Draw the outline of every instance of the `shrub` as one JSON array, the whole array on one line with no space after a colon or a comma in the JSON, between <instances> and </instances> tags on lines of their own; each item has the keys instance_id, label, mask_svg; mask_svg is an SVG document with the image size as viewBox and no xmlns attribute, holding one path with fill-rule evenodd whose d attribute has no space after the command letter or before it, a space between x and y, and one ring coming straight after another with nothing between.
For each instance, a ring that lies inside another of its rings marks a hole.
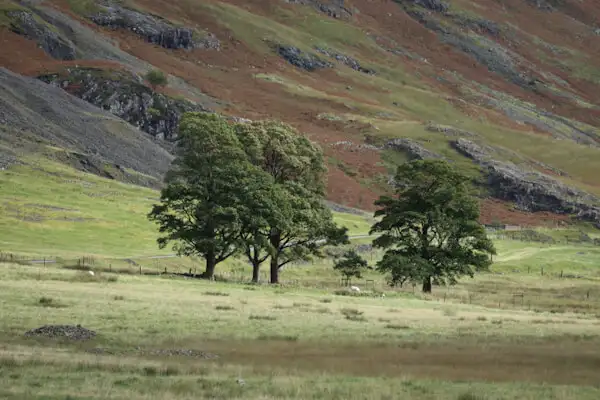
<instances>
[{"instance_id":1,"label":"shrub","mask_svg":"<svg viewBox=\"0 0 600 400\"><path fill-rule=\"evenodd\" d=\"M155 69L149 71L145 74L145 78L151 86L153 90L155 92L157 87L166 85L168 81L166 75L160 70Z\"/></svg>"}]
</instances>

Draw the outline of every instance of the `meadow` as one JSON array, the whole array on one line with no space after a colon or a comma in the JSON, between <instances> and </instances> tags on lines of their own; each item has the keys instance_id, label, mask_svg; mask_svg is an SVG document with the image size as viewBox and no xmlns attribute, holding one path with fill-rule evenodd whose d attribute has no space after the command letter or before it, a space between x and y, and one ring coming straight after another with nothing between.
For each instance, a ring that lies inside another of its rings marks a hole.
<instances>
[{"instance_id":1,"label":"meadow","mask_svg":"<svg viewBox=\"0 0 600 400\"><path fill-rule=\"evenodd\" d=\"M498 252L491 271L461 281L454 287L435 287L431 295L422 295L416 287L389 288L385 277L372 270L351 282L362 289L360 294L347 292L333 268L333 258L293 264L282 270L280 285L250 284L250 268L243 259L234 258L218 266L216 282L209 282L180 275L185 272L200 272L203 260L188 258L148 258L170 252L156 248L154 227L144 217L158 192L78 172L47 160L30 161L0 173L2 196L0 204L0 250L24 257L17 262L0 262L0 398L13 399L265 399L288 398L317 399L429 399L455 400L494 399L597 399L600 395L600 249L591 242L572 243L580 233L576 228L541 232L555 240L553 244L513 240L501 235L494 236ZM335 219L357 237L352 243L373 266L382 253L369 247L366 236L373 219L368 215L336 213ZM68 325L76 331L90 329L96 334L84 341L24 334L34 328ZM26 263L44 256L56 263Z\"/></svg>"},{"instance_id":2,"label":"meadow","mask_svg":"<svg viewBox=\"0 0 600 400\"><path fill-rule=\"evenodd\" d=\"M387 288L384 278L373 272L353 282L364 290L355 296L342 289L329 260L284 269L282 285L250 285L247 265L244 276L230 275L243 264L237 261L221 267L222 282L209 282L166 274L114 273L96 264L95 275L63 265L40 265L0 264L0 388L0 397L10 399L181 399L216 398L273 399L278 398L331 399L596 399L600 394L600 272L591 268L600 259L598 249L591 246L541 247L536 243L498 240L499 254L491 272L464 279L453 288L436 287L429 297L410 288ZM79 342L23 335L26 331L46 325L79 324L98 333L93 339ZM559 277L571 257L581 253L584 257L569 270L579 277ZM518 290L526 292L525 301L512 297ZM174 260L157 260L157 264L173 266ZM548 268L543 277L533 266Z\"/></svg>"}]
</instances>

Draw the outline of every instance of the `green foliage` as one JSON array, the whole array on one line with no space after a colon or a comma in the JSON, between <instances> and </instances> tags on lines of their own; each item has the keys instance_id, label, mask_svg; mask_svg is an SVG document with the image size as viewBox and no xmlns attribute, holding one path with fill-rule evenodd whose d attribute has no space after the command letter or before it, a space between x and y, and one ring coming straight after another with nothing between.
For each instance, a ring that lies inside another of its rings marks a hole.
<instances>
[{"instance_id":1,"label":"green foliage","mask_svg":"<svg viewBox=\"0 0 600 400\"><path fill-rule=\"evenodd\" d=\"M280 122L269 120L246 124L237 124L235 130L251 163L261 168L272 180L272 185L269 191L259 195L254 193L248 197L248 213L243 216L245 251L247 257L254 267L253 280L257 280L260 266L270 255L271 261L270 283L277 283L279 270L288 263L298 260L306 260L313 256L322 256L322 248L324 244L333 244L344 243L348 241L346 228L340 228L334 223L332 213L324 204L326 169L321 149L290 126Z\"/></svg>"},{"instance_id":2,"label":"green foliage","mask_svg":"<svg viewBox=\"0 0 600 400\"><path fill-rule=\"evenodd\" d=\"M334 263L334 269L338 271L342 274L349 279L353 277L360 278L362 277L362 270L369 268L367 261L362 258L355 250L347 250L342 257Z\"/></svg>"},{"instance_id":3,"label":"green foliage","mask_svg":"<svg viewBox=\"0 0 600 400\"><path fill-rule=\"evenodd\" d=\"M479 214L478 204L475 198L469 194L468 178L455 170L446 161L436 160L417 160L402 165L398 168L395 178L397 186L397 198L382 196L375 204L381 208L374 214L382 219L373 225L370 233L381 232L381 236L374 240L374 246L388 249L376 266L379 271L391 274L390 285L401 284L408 280L423 282L423 292L430 292L432 283L443 284L456 284L456 278L465 275L473 276L474 272L487 269L491 263L489 255L495 254L493 243L487 238L484 227L478 222Z\"/></svg>"},{"instance_id":4,"label":"green foliage","mask_svg":"<svg viewBox=\"0 0 600 400\"><path fill-rule=\"evenodd\" d=\"M246 202L249 193L261 190L264 174L249 163L231 126L222 118L212 114L186 113L181 120L178 147L179 153L166 177L166 186L161 193L161 204L155 205L148 217L159 224L159 231L165 235L158 239L159 245L163 249L171 241L175 241L174 250L181 255L200 255L206 259L205 278L213 278L215 266L237 252L242 228L242 216L248 212Z\"/></svg>"},{"instance_id":5,"label":"green foliage","mask_svg":"<svg viewBox=\"0 0 600 400\"><path fill-rule=\"evenodd\" d=\"M168 81L166 75L160 70L154 69L147 72L144 77L152 87L154 91L155 91L157 87L166 85Z\"/></svg>"}]
</instances>

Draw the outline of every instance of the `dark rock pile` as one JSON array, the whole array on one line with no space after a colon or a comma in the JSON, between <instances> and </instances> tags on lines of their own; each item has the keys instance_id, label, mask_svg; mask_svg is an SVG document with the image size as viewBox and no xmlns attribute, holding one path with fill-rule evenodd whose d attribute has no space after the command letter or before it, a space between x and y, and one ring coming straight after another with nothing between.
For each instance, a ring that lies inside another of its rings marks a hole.
<instances>
[{"instance_id":1,"label":"dark rock pile","mask_svg":"<svg viewBox=\"0 0 600 400\"><path fill-rule=\"evenodd\" d=\"M23 36L31 40L35 40L42 49L51 56L56 59L65 60L74 60L76 56L75 46L69 40L62 37L41 20L38 20L31 12L23 10L7 11L7 15L11 20L11 24L10 28L13 32Z\"/></svg>"},{"instance_id":2,"label":"dark rock pile","mask_svg":"<svg viewBox=\"0 0 600 400\"><path fill-rule=\"evenodd\" d=\"M112 29L125 29L133 32L147 41L169 49L190 49L195 48L216 49L220 49L220 42L215 36L210 34L203 38L199 39L195 38L194 32L191 28L181 27L176 27L167 21L160 18L144 14L140 12L124 8L117 5L112 4L105 6L99 6L102 10L88 17L98 25L108 27Z\"/></svg>"},{"instance_id":3,"label":"dark rock pile","mask_svg":"<svg viewBox=\"0 0 600 400\"><path fill-rule=\"evenodd\" d=\"M374 70L366 68L360 65L360 63L355 59L351 57L322 48L318 47L314 47L316 51L322 54L335 59L340 62L357 71L371 75L375 74Z\"/></svg>"},{"instance_id":4,"label":"dark rock pile","mask_svg":"<svg viewBox=\"0 0 600 400\"><path fill-rule=\"evenodd\" d=\"M275 46L279 55L293 65L311 72L320 69L333 67L332 63L323 60L315 55L308 53L306 53L295 47L286 45L279 44Z\"/></svg>"},{"instance_id":5,"label":"dark rock pile","mask_svg":"<svg viewBox=\"0 0 600 400\"><path fill-rule=\"evenodd\" d=\"M30 337L62 338L65 338L70 340L81 341L90 340L96 336L96 332L84 328L80 325L46 325L39 328L31 330L25 333L25 336Z\"/></svg>"}]
</instances>

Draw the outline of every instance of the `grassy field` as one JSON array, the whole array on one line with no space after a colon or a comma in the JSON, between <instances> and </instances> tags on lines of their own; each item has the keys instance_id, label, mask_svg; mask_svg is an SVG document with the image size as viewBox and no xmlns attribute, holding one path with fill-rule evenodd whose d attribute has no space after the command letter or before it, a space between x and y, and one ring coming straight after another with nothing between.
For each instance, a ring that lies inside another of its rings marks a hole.
<instances>
[{"instance_id":1,"label":"grassy field","mask_svg":"<svg viewBox=\"0 0 600 400\"><path fill-rule=\"evenodd\" d=\"M172 253L170 249L159 250L156 243L157 227L145 218L152 206L158 199L159 193L153 190L104 179L91 174L86 174L50 161L28 160L28 164L13 167L0 173L0 251L39 256L79 257L85 255L119 257L133 257ZM335 213L336 220L349 229L351 235L367 235L372 223L370 217L343 213Z\"/></svg>"},{"instance_id":2,"label":"grassy field","mask_svg":"<svg viewBox=\"0 0 600 400\"><path fill-rule=\"evenodd\" d=\"M464 279L454 287L435 287L432 295L421 295L417 287L389 288L384 277L372 270L352 283L362 288L361 295L351 295L341 288L340 278L332 268L333 259L288 265L282 272L280 286L249 285L250 267L241 259L231 259L217 267L218 282L206 282L173 274L201 270L203 260L184 258L151 259L145 256L162 254L155 245L156 231L144 216L159 194L155 191L98 178L48 161L30 160L0 173L0 249L32 257L59 256L57 264L0 264L0 399L196 399L200 398L255 399L295 398L310 399L436 399L447 400L500 399L599 399L600 343L600 248L590 243L568 244L582 234L574 228L540 232L556 241L553 245L496 238L498 253L491 272ZM81 342L24 336L27 331L43 325L79 324L98 333L93 339ZM337 212L334 218L356 235L368 234L371 217ZM364 248L363 255L373 266L381 255L381 251ZM357 239L354 244L369 244L369 239ZM76 259L88 255L82 266Z\"/></svg>"},{"instance_id":3,"label":"grassy field","mask_svg":"<svg viewBox=\"0 0 600 400\"><path fill-rule=\"evenodd\" d=\"M361 296L341 296L330 268L324 264L286 270L286 277L310 283L309 275L330 283L328 288L308 288L292 284L273 287L183 279L166 275L160 276L117 275L97 270L95 276L66 268L0 264L0 325L0 397L12 399L172 399L227 398L264 399L285 398L328 399L595 399L599 397L598 376L600 369L600 284L596 276L584 280L510 274L497 277L496 272L527 263L532 254L526 244L502 243L496 271L460 283L453 291L481 289L481 297L494 304L498 295L509 298L513 288L498 279L538 289L537 299L550 301L558 290L575 290L584 284L592 288L592 299L579 299L589 307L565 307L561 310L545 309L542 304L529 308L505 300L499 307L456 297L441 298L449 290L435 287L434 297L413 294L411 289L389 290L379 278L374 291L367 291ZM24 337L23 332L47 324L79 324L98 333L93 340L76 344L47 339ZM495 294L488 286L497 282Z\"/></svg>"}]
</instances>

